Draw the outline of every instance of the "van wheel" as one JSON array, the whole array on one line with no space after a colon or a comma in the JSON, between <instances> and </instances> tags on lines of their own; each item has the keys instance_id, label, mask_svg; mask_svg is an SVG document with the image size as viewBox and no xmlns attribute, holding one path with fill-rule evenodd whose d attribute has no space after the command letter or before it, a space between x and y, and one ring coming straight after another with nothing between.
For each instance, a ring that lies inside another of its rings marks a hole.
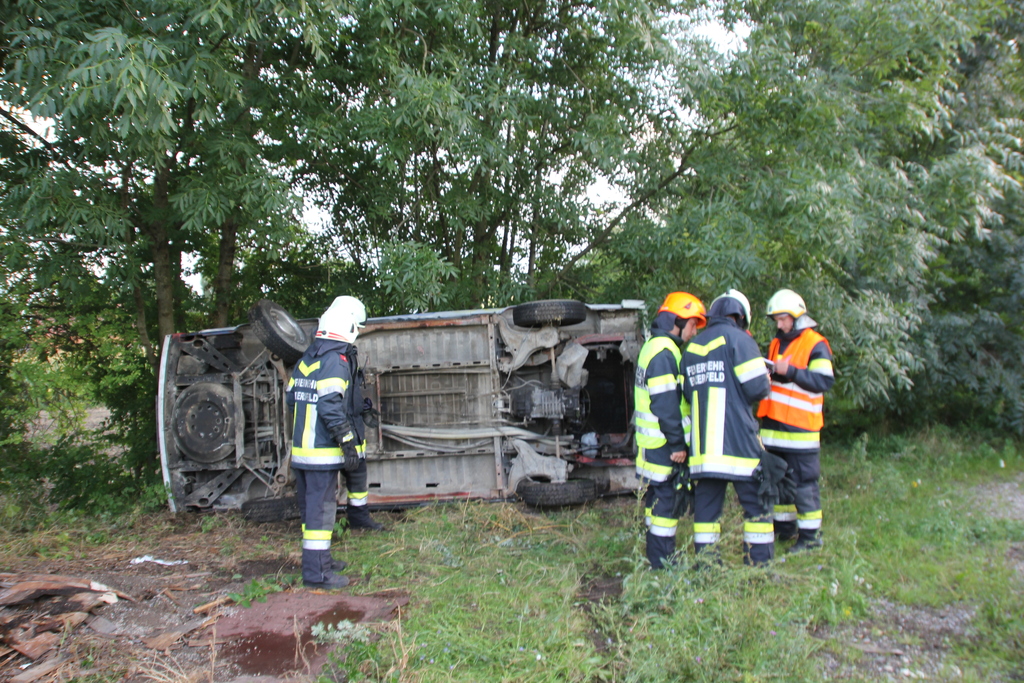
<instances>
[{"instance_id":1,"label":"van wheel","mask_svg":"<svg viewBox=\"0 0 1024 683\"><path fill-rule=\"evenodd\" d=\"M596 481L589 479L572 479L565 482L542 482L526 480L521 482L517 488L517 493L526 504L535 507L553 507L580 504L597 498Z\"/></svg>"},{"instance_id":2,"label":"van wheel","mask_svg":"<svg viewBox=\"0 0 1024 683\"><path fill-rule=\"evenodd\" d=\"M533 327L552 324L557 326L562 325L572 325L585 321L587 316L587 308L582 302L571 300L543 300L525 303L515 306L512 311L513 323L518 326Z\"/></svg>"},{"instance_id":3,"label":"van wheel","mask_svg":"<svg viewBox=\"0 0 1024 683\"><path fill-rule=\"evenodd\" d=\"M248 521L257 523L289 520L299 518L299 510L296 496L291 497L254 499L244 502L241 507L242 516Z\"/></svg>"},{"instance_id":4,"label":"van wheel","mask_svg":"<svg viewBox=\"0 0 1024 683\"><path fill-rule=\"evenodd\" d=\"M271 352L279 357L287 364L293 364L300 360L312 340L309 337L297 322L284 308L272 301L265 299L259 301L248 310L248 317L255 335Z\"/></svg>"}]
</instances>

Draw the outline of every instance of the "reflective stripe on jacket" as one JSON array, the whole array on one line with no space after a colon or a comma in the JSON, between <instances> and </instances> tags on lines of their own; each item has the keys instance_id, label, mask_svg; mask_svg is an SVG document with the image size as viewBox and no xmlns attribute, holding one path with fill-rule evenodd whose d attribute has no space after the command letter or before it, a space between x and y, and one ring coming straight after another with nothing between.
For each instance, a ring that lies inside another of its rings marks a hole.
<instances>
[{"instance_id":1,"label":"reflective stripe on jacket","mask_svg":"<svg viewBox=\"0 0 1024 683\"><path fill-rule=\"evenodd\" d=\"M825 337L811 329L806 329L783 348L780 338L773 339L767 356L774 361L785 357L792 367L786 376L773 375L771 392L768 398L761 402L757 415L763 419L761 438L766 448L799 451L813 451L820 448L819 432L823 426L823 414L824 392L828 390L834 381L830 347Z\"/></svg>"},{"instance_id":2,"label":"reflective stripe on jacket","mask_svg":"<svg viewBox=\"0 0 1024 683\"><path fill-rule=\"evenodd\" d=\"M686 449L689 432L689 407L682 394L682 380L679 367L682 356L676 338L661 331L651 337L641 349L637 363L634 390L634 422L636 429L636 443L642 449L652 450L667 446L674 452ZM638 457L637 465L639 470L641 459Z\"/></svg>"},{"instance_id":3,"label":"reflective stripe on jacket","mask_svg":"<svg viewBox=\"0 0 1024 683\"><path fill-rule=\"evenodd\" d=\"M692 478L746 479L750 477L760 461L761 447L758 437L758 426L750 407L768 394L770 387L767 370L756 343L729 318L715 317L710 320L707 328L689 343L682 358L685 374L684 393L690 401L692 420L691 451L688 463Z\"/></svg>"}]
</instances>

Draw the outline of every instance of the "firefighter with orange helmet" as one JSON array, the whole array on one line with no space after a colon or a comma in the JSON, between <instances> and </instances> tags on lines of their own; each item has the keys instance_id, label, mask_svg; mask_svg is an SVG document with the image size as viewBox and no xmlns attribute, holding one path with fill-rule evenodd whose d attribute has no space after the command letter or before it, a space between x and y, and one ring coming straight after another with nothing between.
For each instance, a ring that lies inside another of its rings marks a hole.
<instances>
[{"instance_id":1,"label":"firefighter with orange helmet","mask_svg":"<svg viewBox=\"0 0 1024 683\"><path fill-rule=\"evenodd\" d=\"M675 492L671 480L674 468L686 461L689 426L689 406L683 397L680 367L682 348L706 323L706 309L698 298L686 292L673 292L667 296L652 322L651 335L641 349L637 363L634 390L634 416L638 454L636 461L637 476L648 484L645 499L647 529L646 554L654 570L664 567L675 550L675 541L678 519L672 516Z\"/></svg>"},{"instance_id":2,"label":"firefighter with orange helmet","mask_svg":"<svg viewBox=\"0 0 1024 683\"><path fill-rule=\"evenodd\" d=\"M784 458L792 471L796 486L795 501L781 501L775 508L775 528L781 538L798 538L790 553L821 546L820 532L822 521L819 486L820 466L820 431L823 425L823 394L831 388L834 382L831 348L826 338L815 330L817 323L809 316L803 299L794 290L782 289L775 293L768 302L766 314L776 323L777 333L769 348L768 359L774 362L770 395L760 403L758 415L761 419L760 436L766 450Z\"/></svg>"}]
</instances>

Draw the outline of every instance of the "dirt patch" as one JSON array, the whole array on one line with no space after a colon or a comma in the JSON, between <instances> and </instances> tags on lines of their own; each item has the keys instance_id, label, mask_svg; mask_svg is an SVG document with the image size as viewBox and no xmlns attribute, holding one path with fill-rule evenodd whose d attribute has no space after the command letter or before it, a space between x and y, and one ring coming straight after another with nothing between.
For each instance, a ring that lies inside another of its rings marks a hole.
<instances>
[{"instance_id":1,"label":"dirt patch","mask_svg":"<svg viewBox=\"0 0 1024 683\"><path fill-rule=\"evenodd\" d=\"M955 666L944 661L954 644L972 636L971 624L976 608L968 605L953 605L938 609L900 605L881 598L871 603L872 618L836 628L820 628L811 635L828 642L820 655L830 679L859 678L888 681L912 679L945 680L958 679L963 673Z\"/></svg>"},{"instance_id":2,"label":"dirt patch","mask_svg":"<svg viewBox=\"0 0 1024 683\"><path fill-rule=\"evenodd\" d=\"M598 577L585 580L579 593L579 597L590 602L601 602L610 598L618 598L622 593L622 577Z\"/></svg>"},{"instance_id":3,"label":"dirt patch","mask_svg":"<svg viewBox=\"0 0 1024 683\"><path fill-rule=\"evenodd\" d=\"M398 594L383 597L339 595L329 595L302 591L269 595L265 603L254 603L247 609L237 608L218 622L216 630L216 641L227 641L220 653L240 675L279 675L301 671L312 673L321 669L331 648L317 645L312 635L312 626L318 623L335 625L343 621L354 623L370 623L391 620L396 609L408 603L408 595Z\"/></svg>"},{"instance_id":4,"label":"dirt patch","mask_svg":"<svg viewBox=\"0 0 1024 683\"><path fill-rule=\"evenodd\" d=\"M986 516L998 519L1006 519L1017 520L1024 519L1024 476L1019 475L1006 481L982 484L973 488L970 496L976 509Z\"/></svg>"},{"instance_id":5,"label":"dirt patch","mask_svg":"<svg viewBox=\"0 0 1024 683\"><path fill-rule=\"evenodd\" d=\"M596 605L609 601L617 600L622 594L622 577L614 577L604 576L585 579L578 594L579 598L586 601L583 605L583 609L588 612ZM614 643L614 640L600 629L595 628L588 631L587 635L594 647L599 652L608 651Z\"/></svg>"}]
</instances>

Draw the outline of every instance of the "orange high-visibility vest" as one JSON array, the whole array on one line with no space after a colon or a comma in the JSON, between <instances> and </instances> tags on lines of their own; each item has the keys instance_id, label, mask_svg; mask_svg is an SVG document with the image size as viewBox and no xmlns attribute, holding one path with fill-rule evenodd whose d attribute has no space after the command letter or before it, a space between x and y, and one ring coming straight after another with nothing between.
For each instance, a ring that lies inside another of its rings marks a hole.
<instances>
[{"instance_id":1,"label":"orange high-visibility vest","mask_svg":"<svg viewBox=\"0 0 1024 683\"><path fill-rule=\"evenodd\" d=\"M759 418L768 417L778 422L807 431L820 431L823 425L822 407L824 394L808 391L800 387L794 382L785 382L773 378L771 392L768 398L761 401L757 414ZM808 328L789 344L785 352L785 356L790 364L797 369L808 369L812 349L820 342L824 342L831 349L825 337ZM779 361L780 340L776 337L770 344L768 358L773 361Z\"/></svg>"}]
</instances>

